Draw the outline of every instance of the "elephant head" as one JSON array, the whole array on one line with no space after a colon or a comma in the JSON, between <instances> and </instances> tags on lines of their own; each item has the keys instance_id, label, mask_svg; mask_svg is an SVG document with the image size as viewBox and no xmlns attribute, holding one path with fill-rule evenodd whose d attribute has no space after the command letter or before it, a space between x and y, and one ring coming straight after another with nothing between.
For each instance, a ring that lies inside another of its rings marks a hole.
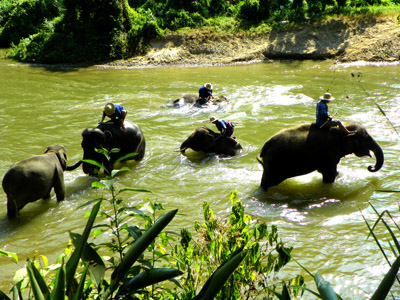
<instances>
[{"instance_id":1,"label":"elephant head","mask_svg":"<svg viewBox=\"0 0 400 300\"><path fill-rule=\"evenodd\" d=\"M54 152L56 155L59 161L62 170L66 170L67 166L67 156L65 147L60 145L52 145L47 147L44 153L49 153Z\"/></svg>"},{"instance_id":2,"label":"elephant head","mask_svg":"<svg viewBox=\"0 0 400 300\"><path fill-rule=\"evenodd\" d=\"M381 148L378 144L368 133L366 129L362 126L358 124L353 123L346 126L348 130L355 131L355 133L350 135L345 135L343 138L343 143L344 155L352 153L359 157L366 156L370 156L371 158L370 151L373 151L376 161L375 166L368 166L368 170L371 172L375 172L381 169L383 165L384 161L384 156L383 152Z\"/></svg>"},{"instance_id":3,"label":"elephant head","mask_svg":"<svg viewBox=\"0 0 400 300\"><path fill-rule=\"evenodd\" d=\"M83 160L93 160L102 164L106 163L105 157L100 153L95 150L105 147L108 137L111 133L104 132L98 128L86 128L82 133L82 141L81 145L83 149ZM75 164L66 168L67 171L71 171L77 169L82 163L83 170L85 174L94 175L99 171L99 167L93 165L89 163L83 162L80 160Z\"/></svg>"}]
</instances>

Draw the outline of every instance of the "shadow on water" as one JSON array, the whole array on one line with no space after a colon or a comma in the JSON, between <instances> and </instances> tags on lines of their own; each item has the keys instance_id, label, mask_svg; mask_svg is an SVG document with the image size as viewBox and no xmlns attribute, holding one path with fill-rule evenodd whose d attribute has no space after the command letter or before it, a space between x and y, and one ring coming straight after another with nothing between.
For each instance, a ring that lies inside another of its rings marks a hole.
<instances>
[{"instance_id":1,"label":"shadow on water","mask_svg":"<svg viewBox=\"0 0 400 300\"><path fill-rule=\"evenodd\" d=\"M26 227L31 225L33 219L37 219L44 218L48 211L55 207L57 207L59 204L54 197L52 199L42 200L44 199L38 200L32 203L28 203L23 209L19 211L19 219L10 219L6 214L0 217L0 242L6 237L12 235L17 232L22 230Z\"/></svg>"},{"instance_id":2,"label":"shadow on water","mask_svg":"<svg viewBox=\"0 0 400 300\"><path fill-rule=\"evenodd\" d=\"M346 182L338 180L334 183L328 184L323 183L319 177L316 176L306 183L296 179L289 179L278 185L270 188L266 191L260 187L254 191L253 196L259 202L274 206L284 206L298 210L306 210L335 205L344 204L348 201L356 200L358 205L363 206L363 202L366 207L371 196L375 189L376 183L376 178L371 177L364 181L350 182Z\"/></svg>"}]
</instances>

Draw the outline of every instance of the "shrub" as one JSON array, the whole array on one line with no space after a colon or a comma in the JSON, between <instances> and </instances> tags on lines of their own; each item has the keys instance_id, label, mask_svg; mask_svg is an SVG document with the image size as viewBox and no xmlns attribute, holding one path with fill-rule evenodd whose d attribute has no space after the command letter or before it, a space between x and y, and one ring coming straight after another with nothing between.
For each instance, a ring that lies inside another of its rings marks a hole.
<instances>
[{"instance_id":1,"label":"shrub","mask_svg":"<svg viewBox=\"0 0 400 300\"><path fill-rule=\"evenodd\" d=\"M10 2L8 2L8 16L2 18L7 20L6 21L1 32L0 39L0 47L8 47L12 44L17 44L22 38L26 38L30 35L38 32L45 27L46 20L51 20L60 14L61 4L56 0L49 1L43 0L24 0L26 1L17 2L12 8L10 13Z\"/></svg>"}]
</instances>

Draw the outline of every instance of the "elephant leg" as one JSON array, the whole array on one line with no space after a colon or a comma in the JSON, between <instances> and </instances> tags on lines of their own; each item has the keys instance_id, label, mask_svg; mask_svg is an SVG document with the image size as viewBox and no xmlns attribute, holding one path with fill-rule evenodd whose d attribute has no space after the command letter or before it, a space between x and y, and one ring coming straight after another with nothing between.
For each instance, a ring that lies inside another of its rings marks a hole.
<instances>
[{"instance_id":1,"label":"elephant leg","mask_svg":"<svg viewBox=\"0 0 400 300\"><path fill-rule=\"evenodd\" d=\"M58 177L56 178L54 185L54 190L56 195L57 201L63 201L65 198L65 188L63 176L62 178Z\"/></svg>"},{"instance_id":2,"label":"elephant leg","mask_svg":"<svg viewBox=\"0 0 400 300\"><path fill-rule=\"evenodd\" d=\"M337 170L337 166L335 164L335 166L321 170L320 172L322 173L323 178L323 182L326 183L333 183L335 180L338 174Z\"/></svg>"},{"instance_id":3,"label":"elephant leg","mask_svg":"<svg viewBox=\"0 0 400 300\"><path fill-rule=\"evenodd\" d=\"M19 211L17 203L12 195L7 195L7 213L8 217L13 218L15 218L19 216Z\"/></svg>"}]
</instances>

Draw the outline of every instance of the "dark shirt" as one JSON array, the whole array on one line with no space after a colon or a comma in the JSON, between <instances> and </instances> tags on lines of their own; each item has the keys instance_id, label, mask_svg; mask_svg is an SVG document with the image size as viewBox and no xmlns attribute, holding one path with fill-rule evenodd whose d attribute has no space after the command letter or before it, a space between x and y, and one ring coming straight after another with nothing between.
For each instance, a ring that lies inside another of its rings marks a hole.
<instances>
[{"instance_id":1,"label":"dark shirt","mask_svg":"<svg viewBox=\"0 0 400 300\"><path fill-rule=\"evenodd\" d=\"M324 124L328 119L329 118L328 107L326 103L322 101L320 101L317 103L316 110L316 125L320 126Z\"/></svg>"},{"instance_id":2,"label":"dark shirt","mask_svg":"<svg viewBox=\"0 0 400 300\"><path fill-rule=\"evenodd\" d=\"M199 97L202 98L208 98L210 95L212 98L212 90L207 89L205 86L202 86L199 90Z\"/></svg>"}]
</instances>

